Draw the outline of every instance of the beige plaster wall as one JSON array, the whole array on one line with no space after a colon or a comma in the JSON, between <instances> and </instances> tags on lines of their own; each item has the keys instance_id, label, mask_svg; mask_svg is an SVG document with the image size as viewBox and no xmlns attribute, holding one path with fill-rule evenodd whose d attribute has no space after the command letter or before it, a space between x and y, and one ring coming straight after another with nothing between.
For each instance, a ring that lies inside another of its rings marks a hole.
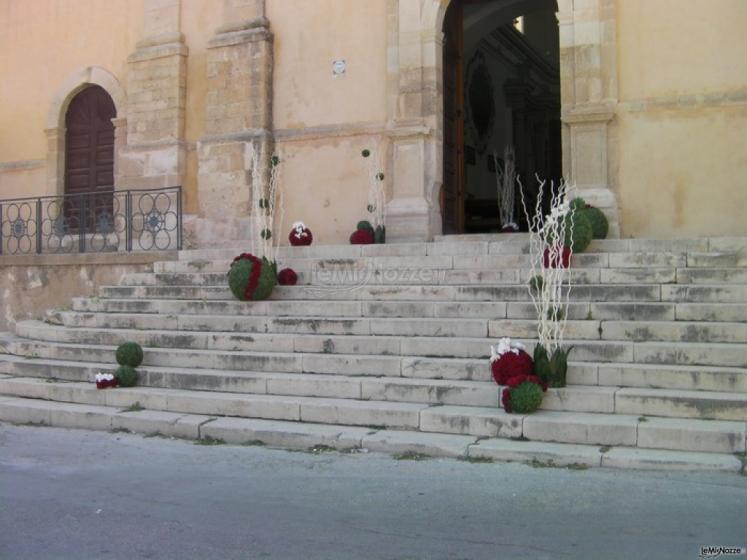
<instances>
[{"instance_id":1,"label":"beige plaster wall","mask_svg":"<svg viewBox=\"0 0 747 560\"><path fill-rule=\"evenodd\" d=\"M124 87L127 75L127 57L132 51L142 29L142 0L32 0L7 0L0 3L0 73L3 78L0 82L0 164L22 160L44 160L46 156L46 141L45 132L47 115L53 97L69 76L88 66L101 66L115 75ZM0 169L0 190L2 194L34 196L46 193L46 184L38 169L10 174ZM58 44L60 48L49 48Z\"/></svg>"},{"instance_id":2,"label":"beige plaster wall","mask_svg":"<svg viewBox=\"0 0 747 560\"><path fill-rule=\"evenodd\" d=\"M358 221L371 218L367 211L368 200L367 161L359 155L364 148L374 149L377 145L372 137L363 135L332 140L328 139L281 143L283 159L281 173L281 179L285 197L285 210L283 222L276 225L278 239L284 246L288 244L287 236L294 222L302 221L311 229L316 244L347 243Z\"/></svg>"},{"instance_id":3,"label":"beige plaster wall","mask_svg":"<svg viewBox=\"0 0 747 560\"><path fill-rule=\"evenodd\" d=\"M743 214L747 199L744 178L747 174L747 59L747 37L742 30L747 17L747 1L735 0L625 0L617 3L618 63L620 101L616 117L619 124L619 195L623 236L671 237L690 235L747 234L747 225Z\"/></svg>"},{"instance_id":4,"label":"beige plaster wall","mask_svg":"<svg viewBox=\"0 0 747 560\"><path fill-rule=\"evenodd\" d=\"M274 48L274 124L276 128L300 128L345 123L384 122L386 117L386 2L382 0L367 1L313 0L267 0L267 13L275 39ZM347 69L345 77L334 79L332 75L332 62L336 59L346 59Z\"/></svg>"},{"instance_id":5,"label":"beige plaster wall","mask_svg":"<svg viewBox=\"0 0 747 560\"><path fill-rule=\"evenodd\" d=\"M134 253L125 255L115 254L51 255L19 257L0 256L0 332L12 330L16 322L25 319L42 319L48 309L70 308L72 297L94 296L99 286L117 284L125 273L144 272L152 269L152 263L158 260L175 260L176 253L140 254Z\"/></svg>"},{"instance_id":6,"label":"beige plaster wall","mask_svg":"<svg viewBox=\"0 0 747 560\"><path fill-rule=\"evenodd\" d=\"M280 239L287 244L287 234L293 221L304 221L312 230L317 243L345 243L359 220L368 218L366 166L360 154L362 148L376 148L386 121L386 64L387 2L379 0L369 2L329 0L267 0L267 13L274 36L274 82L273 115L277 147L283 159L281 181L286 194L285 220L280 228ZM345 77L332 78L332 61L343 58L347 65Z\"/></svg>"},{"instance_id":7,"label":"beige plaster wall","mask_svg":"<svg viewBox=\"0 0 747 560\"><path fill-rule=\"evenodd\" d=\"M189 52L187 63L186 109L185 118L185 140L187 144L187 167L183 186L185 199L185 212L194 213L199 212L197 192L198 159L195 144L205 134L206 122L207 72L207 45L222 22L221 3L214 0L188 0L182 3L181 26Z\"/></svg>"}]
</instances>

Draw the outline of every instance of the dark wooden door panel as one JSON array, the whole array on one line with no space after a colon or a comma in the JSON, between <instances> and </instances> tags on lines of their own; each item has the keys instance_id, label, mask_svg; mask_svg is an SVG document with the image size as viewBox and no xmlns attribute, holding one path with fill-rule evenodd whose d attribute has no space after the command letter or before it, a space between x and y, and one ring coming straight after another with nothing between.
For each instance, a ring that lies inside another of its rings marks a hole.
<instances>
[{"instance_id":1,"label":"dark wooden door panel","mask_svg":"<svg viewBox=\"0 0 747 560\"><path fill-rule=\"evenodd\" d=\"M83 224L87 231L91 231L101 214L111 214L112 206L114 151L114 129L111 119L116 117L116 111L112 99L101 87L93 86L82 91L72 100L66 115L65 195L73 195L96 192L104 194L93 196L73 196L65 201L65 215L72 229L76 229Z\"/></svg>"},{"instance_id":2,"label":"dark wooden door panel","mask_svg":"<svg viewBox=\"0 0 747 560\"><path fill-rule=\"evenodd\" d=\"M463 68L463 14L461 0L454 0L448 8L444 23L443 65L444 117L443 160L444 169L442 207L443 229L444 233L462 233L464 218L464 171L463 148L464 125L463 116L464 99Z\"/></svg>"}]
</instances>

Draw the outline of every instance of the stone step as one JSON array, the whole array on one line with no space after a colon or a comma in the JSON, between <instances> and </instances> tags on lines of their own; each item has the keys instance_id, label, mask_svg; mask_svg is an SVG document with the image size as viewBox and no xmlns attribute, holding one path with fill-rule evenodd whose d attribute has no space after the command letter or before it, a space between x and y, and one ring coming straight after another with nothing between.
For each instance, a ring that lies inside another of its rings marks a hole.
<instances>
[{"instance_id":1,"label":"stone step","mask_svg":"<svg viewBox=\"0 0 747 560\"><path fill-rule=\"evenodd\" d=\"M403 271L525 269L530 267L530 256L526 254L509 253L493 254L475 253L468 251L460 251L452 255L400 256L347 256L347 252L327 258L283 257L278 258L278 269L289 267L299 272L314 272L318 274L351 271L398 270ZM588 268L660 268L707 267L707 257L712 257L710 268L746 266L740 258L728 260L718 253L703 253L690 265L688 260L689 254L682 252L645 252L595 253L575 253L572 258L572 269L577 270ZM236 253L212 252L203 259L180 255L180 260L155 263L153 271L157 273L209 273L227 272Z\"/></svg>"},{"instance_id":2,"label":"stone step","mask_svg":"<svg viewBox=\"0 0 747 560\"><path fill-rule=\"evenodd\" d=\"M262 394L306 396L473 406L498 406L500 390L491 379L486 381L471 381L384 377L351 377L342 375L300 374L265 372L236 372L206 369L174 368L149 366L137 368L140 374L139 385L152 387ZM97 372L114 372L116 365L111 363L72 362L5 356L0 356L0 373L24 377L37 377L70 381L92 381ZM611 386L602 387L578 385L570 385L565 388L548 390L542 409L593 412L615 412L614 395L621 387Z\"/></svg>"},{"instance_id":3,"label":"stone step","mask_svg":"<svg viewBox=\"0 0 747 560\"><path fill-rule=\"evenodd\" d=\"M476 437L379 429L301 422L294 422L175 413L155 410L141 410L126 412L117 407L53 402L26 398L0 397L0 420L22 424L44 425L56 427L119 431L124 430L149 436L157 435L198 440L217 441L242 445L266 445L272 447L301 450L334 449L343 451L360 450L394 453L415 453L438 457L465 457L469 445L476 442Z\"/></svg>"},{"instance_id":4,"label":"stone step","mask_svg":"<svg viewBox=\"0 0 747 560\"><path fill-rule=\"evenodd\" d=\"M161 333L157 331L132 331L137 341L156 343L164 346L149 346L149 360L180 360L176 365L190 367L184 360L195 359L200 361L199 367L213 367L235 369L255 369L254 362L272 364L272 371L300 372L304 362L308 368L330 367L333 371L311 369L315 373L338 373L346 364L365 375L399 375L399 360L403 368L422 362L422 358L461 358L482 359L486 369L491 345L496 340L481 338L352 336L336 335L238 335L231 333ZM732 343L685 343L577 340L569 339L564 344L573 348L571 359L578 362L614 362L646 364L671 364L701 366L747 367L747 345ZM99 329L93 331L111 339L87 338L85 329L80 329L80 336L74 339L74 330L34 323L35 336L72 338L79 343L20 339L15 344L22 346L15 354L24 355L37 352L61 352L60 359L75 359L86 352L107 352L103 348L128 340L123 329L109 332ZM536 341L520 338L531 354ZM32 328L31 323L22 322L20 329ZM371 354L373 349L385 349L387 353ZM95 347L101 340L113 343L109 345ZM380 371L366 369L374 365L385 369ZM161 361L151 365L170 365ZM456 367L465 367L462 363L456 362ZM267 365L259 370L267 371Z\"/></svg>"},{"instance_id":5,"label":"stone step","mask_svg":"<svg viewBox=\"0 0 747 560\"><path fill-rule=\"evenodd\" d=\"M297 335L402 336L489 338L511 337L516 338L530 338L537 334L537 322L530 319L442 319L436 322L431 319L387 318L349 318L246 316L172 315L62 312L49 313L45 325L33 324L33 328L47 328L54 325L76 328L151 331L167 331L233 333L268 335L273 334ZM582 340L702 342L722 342L747 343L747 323L713 323L662 321L584 321L568 320L565 335L570 339ZM33 334L20 334L32 338Z\"/></svg>"},{"instance_id":6,"label":"stone step","mask_svg":"<svg viewBox=\"0 0 747 560\"><path fill-rule=\"evenodd\" d=\"M566 324L566 334L568 338L588 340L635 341L706 342L747 343L747 323L728 322L652 321L639 320L635 321L594 320L580 321L569 320ZM513 338L526 338L534 336L537 332L537 321L533 320L500 319L489 321L488 337L498 338L506 336Z\"/></svg>"},{"instance_id":7,"label":"stone step","mask_svg":"<svg viewBox=\"0 0 747 560\"><path fill-rule=\"evenodd\" d=\"M364 285L463 285L468 284L487 285L517 284L528 281L533 273L528 269L490 269L423 271L419 270L403 272L400 268L380 269L368 267L359 269L346 270L339 274L314 270L298 271L298 285L335 286ZM682 284L735 284L747 282L747 269L737 268L707 269L646 267L648 268L580 268L572 271L572 281L574 285L593 284L618 284L622 283L653 284L677 283ZM131 286L214 286L222 287L226 285L226 271L215 272L127 273L121 280L120 285Z\"/></svg>"},{"instance_id":8,"label":"stone step","mask_svg":"<svg viewBox=\"0 0 747 560\"><path fill-rule=\"evenodd\" d=\"M334 300L356 301L360 300L387 301L417 300L422 301L451 301L530 302L530 297L526 284L518 285L486 286L465 285L461 286L429 285L385 286L279 286L274 289L271 300ZM570 302L648 302L747 303L747 285L701 285L591 284L574 286L570 290ZM227 287L211 286L102 286L99 291L101 297L108 298L225 300L234 298Z\"/></svg>"},{"instance_id":9,"label":"stone step","mask_svg":"<svg viewBox=\"0 0 747 560\"><path fill-rule=\"evenodd\" d=\"M456 404L470 406L497 406L499 387L492 381L475 381L412 379L396 377L376 377L266 372L232 371L209 369L177 368L149 366L138 368L139 377L137 385L150 387L222 392L340 398L436 404ZM110 362L78 362L25 358L0 355L0 373L21 377L34 377L47 379L80 382L91 382L97 372L113 373L117 366ZM604 388L609 392L615 389Z\"/></svg>"},{"instance_id":10,"label":"stone step","mask_svg":"<svg viewBox=\"0 0 747 560\"><path fill-rule=\"evenodd\" d=\"M119 299L75 298L71 309L78 312L139 313L170 315L183 314L261 316L292 317L332 317L340 319L354 317L391 318L448 318L529 319L538 316L531 302L442 302L402 300L393 302L381 301L294 300L287 301L271 300L255 302L240 302L234 299L226 300ZM653 320L674 320L678 305L688 305L684 312L693 320L714 320L721 309L713 304L683 304L652 302L570 302L568 310L568 319ZM738 317L747 322L747 304L744 304L745 314ZM733 306L724 304L723 311L727 312Z\"/></svg>"},{"instance_id":11,"label":"stone step","mask_svg":"<svg viewBox=\"0 0 747 560\"><path fill-rule=\"evenodd\" d=\"M362 300L385 301L444 301L530 302L530 297L526 284L497 286L450 286L428 285L392 286L370 286L366 285L351 287L329 286L279 286L274 289L271 300L334 300L353 301ZM569 300L581 302L662 302L662 291L668 288L681 288L683 291L667 291L666 301L690 301L702 297L708 302L717 301L739 301L741 297L747 299L747 286L721 286L717 288L699 286L702 290L690 294L685 286L611 284L607 285L584 285L571 287ZM194 299L217 300L234 299L228 287L210 286L104 286L99 289L102 298L173 299Z\"/></svg>"},{"instance_id":12,"label":"stone step","mask_svg":"<svg viewBox=\"0 0 747 560\"><path fill-rule=\"evenodd\" d=\"M490 358L490 345L496 341L488 338L448 337L416 337L361 335L326 335L259 333L244 333L209 331L143 331L135 329L72 328L51 325L38 321L22 321L16 324L16 333L23 339L88 346L116 346L128 341L136 342L150 349L176 349L224 352L265 352L279 354L305 354L395 356L411 356L461 358ZM634 348L631 342L575 340L569 338L567 344L574 347L574 358L583 361L632 361ZM531 352L534 343L529 340L524 340Z\"/></svg>"},{"instance_id":13,"label":"stone step","mask_svg":"<svg viewBox=\"0 0 747 560\"><path fill-rule=\"evenodd\" d=\"M568 379L569 383L577 383L591 385L686 390L737 393L747 393L747 369L729 367L647 364L615 363L579 364L569 364Z\"/></svg>"},{"instance_id":14,"label":"stone step","mask_svg":"<svg viewBox=\"0 0 747 560\"><path fill-rule=\"evenodd\" d=\"M112 390L97 390L94 383L54 382L30 378L2 378L0 382L0 394L19 397L104 406L130 407L137 403L145 409L213 416L228 416L354 426L384 426L388 428L418 430L420 421L420 412L432 406L427 404L324 398L194 391L145 387L119 388Z\"/></svg>"},{"instance_id":15,"label":"stone step","mask_svg":"<svg viewBox=\"0 0 747 560\"><path fill-rule=\"evenodd\" d=\"M422 454L427 456L464 457L474 460L525 462L535 465L560 466L602 466L610 468L718 471L739 473L743 470L740 459L729 454L681 452L622 447L604 448L593 446L510 440L495 438L479 440L475 437L410 431L381 430L321 424L183 414L149 410L126 412L114 407L62 403L23 398L5 397L0 400L0 421L67 428L82 428L98 430L124 430L142 434L222 442L241 445L259 445L298 450L335 449L345 451L363 450L402 454Z\"/></svg>"},{"instance_id":16,"label":"stone step","mask_svg":"<svg viewBox=\"0 0 747 560\"><path fill-rule=\"evenodd\" d=\"M730 454L702 453L622 447L599 446L511 440L498 438L482 439L469 447L469 457L476 460L487 460L517 462L524 462L537 466L582 468L600 466L610 468L652 469L666 470L742 472L741 460Z\"/></svg>"},{"instance_id":17,"label":"stone step","mask_svg":"<svg viewBox=\"0 0 747 560\"><path fill-rule=\"evenodd\" d=\"M280 397L276 396L175 390L140 387L99 391L92 383L50 382L40 379L4 377L0 381L0 394L17 397L102 406L131 407L136 403L146 409L189 414L306 422L352 426L375 426L380 429L404 429L485 437L505 437L590 445L605 445L720 453L744 453L747 437L747 422L638 417L632 415L539 411L530 415L507 414L501 409L457 406L432 406L424 404L300 397Z\"/></svg>"},{"instance_id":18,"label":"stone step","mask_svg":"<svg viewBox=\"0 0 747 560\"><path fill-rule=\"evenodd\" d=\"M315 317L279 317L268 315L170 315L127 313L91 313L58 311L47 314L47 322L68 327L80 327L147 330L214 331L249 333L371 335L414 336L449 336L486 337L488 330L488 319L465 319L443 318L436 322L428 318L370 318L364 317L334 318L321 316Z\"/></svg>"},{"instance_id":19,"label":"stone step","mask_svg":"<svg viewBox=\"0 0 747 560\"><path fill-rule=\"evenodd\" d=\"M653 389L637 388L623 388L616 391L614 397L614 412L622 414L634 414L678 418L695 418L717 420L747 421L747 395L724 392L715 392Z\"/></svg>"}]
</instances>

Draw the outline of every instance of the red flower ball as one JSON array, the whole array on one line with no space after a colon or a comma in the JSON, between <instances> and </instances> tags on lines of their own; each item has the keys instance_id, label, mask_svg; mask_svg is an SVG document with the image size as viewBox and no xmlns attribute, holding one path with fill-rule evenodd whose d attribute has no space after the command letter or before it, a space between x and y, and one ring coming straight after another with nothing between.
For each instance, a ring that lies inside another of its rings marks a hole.
<instances>
[{"instance_id":1,"label":"red flower ball","mask_svg":"<svg viewBox=\"0 0 747 560\"><path fill-rule=\"evenodd\" d=\"M517 376L527 376L532 374L534 365L531 357L524 350L518 350L518 354L511 351L505 353L496 360L491 363L491 371L496 382L500 385L507 385L509 380Z\"/></svg>"},{"instance_id":2,"label":"red flower ball","mask_svg":"<svg viewBox=\"0 0 747 560\"><path fill-rule=\"evenodd\" d=\"M512 412L511 399L511 389L507 387L502 390L502 396L501 400L503 408L505 412L510 413Z\"/></svg>"},{"instance_id":3,"label":"red flower ball","mask_svg":"<svg viewBox=\"0 0 747 560\"><path fill-rule=\"evenodd\" d=\"M298 278L297 273L290 268L286 268L281 270L278 274L278 283L281 285L296 285Z\"/></svg>"},{"instance_id":4,"label":"red flower ball","mask_svg":"<svg viewBox=\"0 0 747 560\"><path fill-rule=\"evenodd\" d=\"M307 228L305 226L300 234L295 228L291 230L288 237L289 241L292 246L307 246L312 244L313 238L312 232Z\"/></svg>"},{"instance_id":5,"label":"red flower ball","mask_svg":"<svg viewBox=\"0 0 747 560\"><path fill-rule=\"evenodd\" d=\"M365 229L357 229L350 237L350 244L374 244L374 234L371 230Z\"/></svg>"},{"instance_id":6,"label":"red flower ball","mask_svg":"<svg viewBox=\"0 0 747 560\"><path fill-rule=\"evenodd\" d=\"M570 265L571 255L571 251L569 247L563 246L559 254L555 254L551 255L550 250L546 248L543 255L543 268L568 268Z\"/></svg>"}]
</instances>

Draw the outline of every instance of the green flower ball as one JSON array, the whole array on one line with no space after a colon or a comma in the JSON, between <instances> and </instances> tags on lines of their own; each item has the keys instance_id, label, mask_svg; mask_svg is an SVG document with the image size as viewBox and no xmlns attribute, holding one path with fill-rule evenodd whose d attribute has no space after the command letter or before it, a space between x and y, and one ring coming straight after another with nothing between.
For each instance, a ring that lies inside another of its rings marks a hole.
<instances>
[{"instance_id":1,"label":"green flower ball","mask_svg":"<svg viewBox=\"0 0 747 560\"><path fill-rule=\"evenodd\" d=\"M119 385L123 387L131 387L135 385L137 381L138 377L138 373L133 367L126 365L121 365L116 371L114 375L119 381Z\"/></svg>"},{"instance_id":2,"label":"green flower ball","mask_svg":"<svg viewBox=\"0 0 747 560\"><path fill-rule=\"evenodd\" d=\"M511 405L513 412L517 413L526 414L536 411L541 405L543 397L543 393L542 389L537 383L526 381L511 390Z\"/></svg>"},{"instance_id":3,"label":"green flower ball","mask_svg":"<svg viewBox=\"0 0 747 560\"><path fill-rule=\"evenodd\" d=\"M247 295L246 291L255 265L250 259L242 259L233 263L230 269L228 277L229 287L234 296L241 301L258 300L267 299L271 294L277 282L277 278L276 267L269 261L264 257L260 264L260 272L256 287L253 293Z\"/></svg>"},{"instance_id":4,"label":"green flower ball","mask_svg":"<svg viewBox=\"0 0 747 560\"><path fill-rule=\"evenodd\" d=\"M123 366L129 366L133 368L137 367L143 362L143 351L140 345L134 342L125 342L118 347L116 351L116 359L117 363Z\"/></svg>"},{"instance_id":5,"label":"green flower ball","mask_svg":"<svg viewBox=\"0 0 747 560\"><path fill-rule=\"evenodd\" d=\"M593 239L604 239L607 237L609 229L609 224L607 219L603 212L598 208L594 207L584 208L580 213L584 215L590 223L592 230Z\"/></svg>"}]
</instances>

